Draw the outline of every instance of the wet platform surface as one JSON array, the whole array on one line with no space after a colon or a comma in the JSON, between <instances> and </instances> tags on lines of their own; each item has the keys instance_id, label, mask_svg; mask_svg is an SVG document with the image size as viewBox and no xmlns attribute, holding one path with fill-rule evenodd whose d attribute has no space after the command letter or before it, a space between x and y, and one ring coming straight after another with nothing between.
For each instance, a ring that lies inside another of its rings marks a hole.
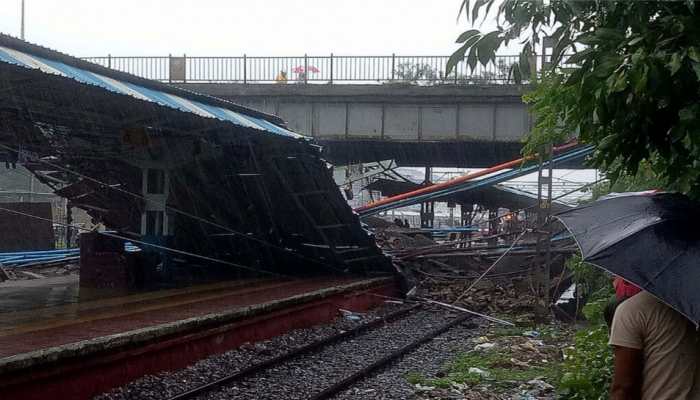
<instances>
[{"instance_id":1,"label":"wet platform surface","mask_svg":"<svg viewBox=\"0 0 700 400\"><path fill-rule=\"evenodd\" d=\"M58 306L75 303L79 302L79 277L75 275L64 276L41 279L10 281L0 282L0 320L3 314Z\"/></svg>"},{"instance_id":2,"label":"wet platform surface","mask_svg":"<svg viewBox=\"0 0 700 400\"><path fill-rule=\"evenodd\" d=\"M11 309L22 311L0 313L0 361L4 358L45 349L202 316L244 308L249 306L287 298L305 293L350 283L358 280L349 278L318 278L301 280L262 280L236 281L196 286L184 289L175 289L88 301L75 302L78 283L59 279L49 285L29 282L22 287L0 287L0 295L9 294L0 298L0 308L4 311ZM53 303L61 304L54 306L44 306Z\"/></svg>"}]
</instances>

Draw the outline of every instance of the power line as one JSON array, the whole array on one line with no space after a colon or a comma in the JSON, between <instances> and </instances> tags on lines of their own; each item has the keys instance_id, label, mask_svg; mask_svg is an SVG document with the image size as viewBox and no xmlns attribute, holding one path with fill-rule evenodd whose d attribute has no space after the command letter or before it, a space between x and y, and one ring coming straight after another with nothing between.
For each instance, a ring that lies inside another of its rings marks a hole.
<instances>
[{"instance_id":1,"label":"power line","mask_svg":"<svg viewBox=\"0 0 700 400\"><path fill-rule=\"evenodd\" d=\"M312 262L325 267L336 270L338 269L312 258L307 257L291 250L274 244L262 239L248 235L217 223L186 212L166 204L166 209L176 213L193 219L199 222L213 226L226 231L236 236L238 236L290 254L303 260ZM74 175L92 182L106 188L111 189L148 202L154 203L154 200L130 191L106 183L94 178L53 163L38 158L37 161L52 167ZM20 155L20 151L4 144L0 144L1 147L14 152Z\"/></svg>"}]
</instances>

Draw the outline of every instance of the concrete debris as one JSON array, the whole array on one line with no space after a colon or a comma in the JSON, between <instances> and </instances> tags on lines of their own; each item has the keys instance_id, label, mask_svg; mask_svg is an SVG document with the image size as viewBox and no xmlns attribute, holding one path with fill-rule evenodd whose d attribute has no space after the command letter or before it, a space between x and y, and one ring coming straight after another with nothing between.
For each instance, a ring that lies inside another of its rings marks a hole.
<instances>
[{"instance_id":1,"label":"concrete debris","mask_svg":"<svg viewBox=\"0 0 700 400\"><path fill-rule=\"evenodd\" d=\"M43 279L47 277L45 276L40 274L34 273L30 271L18 271L18 273L27 277L30 279Z\"/></svg>"}]
</instances>

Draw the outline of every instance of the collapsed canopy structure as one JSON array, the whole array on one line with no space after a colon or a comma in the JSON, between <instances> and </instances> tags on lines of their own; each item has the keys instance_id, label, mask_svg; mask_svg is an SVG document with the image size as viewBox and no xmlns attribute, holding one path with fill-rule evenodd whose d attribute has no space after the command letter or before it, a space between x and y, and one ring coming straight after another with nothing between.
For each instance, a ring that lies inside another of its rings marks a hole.
<instances>
[{"instance_id":1,"label":"collapsed canopy structure","mask_svg":"<svg viewBox=\"0 0 700 400\"><path fill-rule=\"evenodd\" d=\"M19 162L73 205L87 211L98 222L128 238L158 245L160 250L177 249L176 260L183 264L235 264L287 273L327 270L358 272L387 270L389 263L343 199L320 152L306 137L288 130L280 119L227 102L115 71L0 34L0 158L9 167Z\"/></svg>"}]
</instances>

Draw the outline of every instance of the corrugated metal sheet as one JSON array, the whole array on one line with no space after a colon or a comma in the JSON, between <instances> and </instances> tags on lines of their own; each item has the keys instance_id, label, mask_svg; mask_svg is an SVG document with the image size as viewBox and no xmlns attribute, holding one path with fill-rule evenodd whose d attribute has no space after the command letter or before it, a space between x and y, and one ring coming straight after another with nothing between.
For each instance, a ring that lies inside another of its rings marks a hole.
<instances>
[{"instance_id":1,"label":"corrugated metal sheet","mask_svg":"<svg viewBox=\"0 0 700 400\"><path fill-rule=\"evenodd\" d=\"M297 138L304 138L304 136L283 128L263 119L236 112L232 110L188 99L172 94L147 88L133 83L116 80L100 74L71 66L61 62L48 59L6 47L0 46L0 62L11 64L73 79L81 83L100 87L115 93L126 95L142 100L156 103L160 105L191 113L208 118L214 118L232 123L240 126L252 128L279 135Z\"/></svg>"}]
</instances>

